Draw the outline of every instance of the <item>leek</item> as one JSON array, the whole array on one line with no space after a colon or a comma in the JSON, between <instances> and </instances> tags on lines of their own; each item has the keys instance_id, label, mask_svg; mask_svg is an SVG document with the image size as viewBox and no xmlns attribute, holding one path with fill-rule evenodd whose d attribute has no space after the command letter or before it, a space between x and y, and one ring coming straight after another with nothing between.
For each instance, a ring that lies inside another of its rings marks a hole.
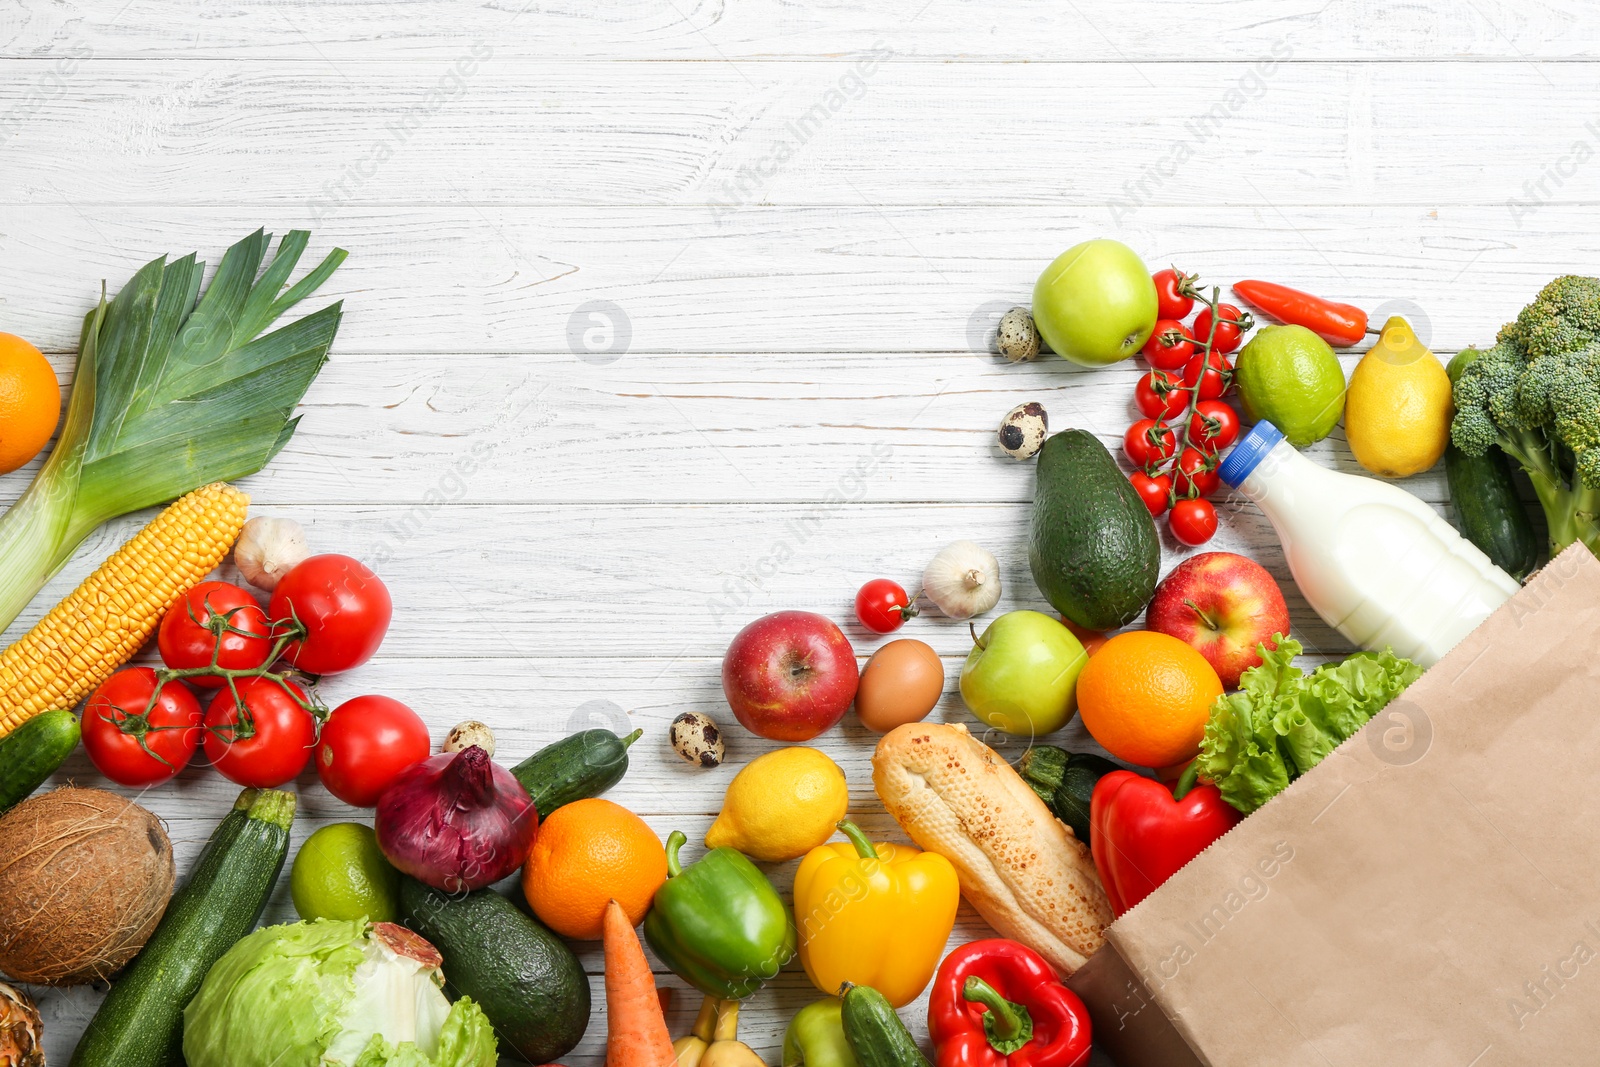
<instances>
[{"instance_id":1,"label":"leek","mask_svg":"<svg viewBox=\"0 0 1600 1067\"><path fill-rule=\"evenodd\" d=\"M319 288L347 256L338 248L291 287L287 282L310 238L305 230L285 234L265 272L259 270L272 237L259 229L227 250L203 297L199 294L205 266L193 253L170 263L164 256L144 265L109 303L104 296L85 319L67 413L55 448L26 491L0 519L0 630L8 626L93 529L113 518L174 499L207 483L237 479L260 470L290 439L299 420L292 413L323 364L340 322L343 306L338 302L262 336L281 315Z\"/></svg>"}]
</instances>

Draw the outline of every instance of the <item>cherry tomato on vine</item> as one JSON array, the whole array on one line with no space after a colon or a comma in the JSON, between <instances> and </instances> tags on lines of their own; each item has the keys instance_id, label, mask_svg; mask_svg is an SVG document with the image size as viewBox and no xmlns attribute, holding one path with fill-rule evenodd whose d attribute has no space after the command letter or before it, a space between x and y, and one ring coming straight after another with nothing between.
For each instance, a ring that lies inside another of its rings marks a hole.
<instances>
[{"instance_id":1,"label":"cherry tomato on vine","mask_svg":"<svg viewBox=\"0 0 1600 1067\"><path fill-rule=\"evenodd\" d=\"M269 614L275 625L294 617L304 629L305 638L289 643L283 657L302 671L318 675L347 671L367 661L376 652L386 633L392 614L392 601L386 586L370 568L354 558L337 554L311 556L290 570L278 583L269 602Z\"/></svg>"},{"instance_id":2,"label":"cherry tomato on vine","mask_svg":"<svg viewBox=\"0 0 1600 1067\"><path fill-rule=\"evenodd\" d=\"M250 594L237 586L222 581L206 581L197 585L170 607L163 618L158 631L158 647L163 663L171 669L187 669L210 666L217 651L217 666L229 669L249 669L265 666L273 644L266 614ZM217 675L197 675L186 680L201 688L213 688L223 684L224 679ZM211 626L213 617L221 628L220 640Z\"/></svg>"},{"instance_id":3,"label":"cherry tomato on vine","mask_svg":"<svg viewBox=\"0 0 1600 1067\"><path fill-rule=\"evenodd\" d=\"M1171 477L1164 473L1152 476L1141 470L1133 472L1130 476L1130 482L1154 518L1167 511L1172 485Z\"/></svg>"},{"instance_id":4,"label":"cherry tomato on vine","mask_svg":"<svg viewBox=\"0 0 1600 1067\"><path fill-rule=\"evenodd\" d=\"M1163 424L1159 433L1155 433L1156 421L1148 418L1135 421L1124 434L1124 450L1131 462L1140 468L1169 458L1176 452L1176 433L1170 426Z\"/></svg>"},{"instance_id":5,"label":"cherry tomato on vine","mask_svg":"<svg viewBox=\"0 0 1600 1067\"><path fill-rule=\"evenodd\" d=\"M1227 386L1222 373L1232 368L1225 356L1218 353L1194 356L1185 367L1182 376L1182 385L1192 389L1197 381L1200 381L1199 400L1212 400L1220 398L1225 393Z\"/></svg>"},{"instance_id":6,"label":"cherry tomato on vine","mask_svg":"<svg viewBox=\"0 0 1600 1067\"><path fill-rule=\"evenodd\" d=\"M365 695L347 701L335 708L322 728L315 752L316 771L325 787L337 798L355 807L375 807L381 795L403 771L429 757L431 750L429 732L421 717L403 703L385 696Z\"/></svg>"},{"instance_id":7,"label":"cherry tomato on vine","mask_svg":"<svg viewBox=\"0 0 1600 1067\"><path fill-rule=\"evenodd\" d=\"M1195 353L1196 347L1190 329L1180 321L1164 318L1158 320L1151 335L1142 350L1152 368L1168 371L1180 370Z\"/></svg>"},{"instance_id":8,"label":"cherry tomato on vine","mask_svg":"<svg viewBox=\"0 0 1600 1067\"><path fill-rule=\"evenodd\" d=\"M258 677L237 682L238 695L248 714L242 716L229 687L221 688L211 701L204 718L205 729L204 746L207 757L223 776L241 786L263 788L279 787L297 776L309 762L317 736L316 718L301 702L307 700L304 690L293 683Z\"/></svg>"},{"instance_id":9,"label":"cherry tomato on vine","mask_svg":"<svg viewBox=\"0 0 1600 1067\"><path fill-rule=\"evenodd\" d=\"M1230 404L1220 400L1211 399L1199 401L1189 422L1189 439L1205 451L1217 451L1232 445L1241 431L1239 417Z\"/></svg>"},{"instance_id":10,"label":"cherry tomato on vine","mask_svg":"<svg viewBox=\"0 0 1600 1067\"><path fill-rule=\"evenodd\" d=\"M1163 319L1184 319L1194 306L1194 299L1182 291L1183 284L1193 278L1174 268L1168 268L1155 272L1152 276L1158 299L1158 316Z\"/></svg>"},{"instance_id":11,"label":"cherry tomato on vine","mask_svg":"<svg viewBox=\"0 0 1600 1067\"><path fill-rule=\"evenodd\" d=\"M863 626L875 633L886 634L899 629L907 619L915 616L916 612L910 605L910 600L902 586L888 579L875 579L864 584L856 594L855 607L856 614Z\"/></svg>"},{"instance_id":12,"label":"cherry tomato on vine","mask_svg":"<svg viewBox=\"0 0 1600 1067\"><path fill-rule=\"evenodd\" d=\"M1147 418L1177 418L1186 411L1188 399L1177 376L1162 370L1153 370L1140 378L1135 391L1136 406Z\"/></svg>"},{"instance_id":13,"label":"cherry tomato on vine","mask_svg":"<svg viewBox=\"0 0 1600 1067\"><path fill-rule=\"evenodd\" d=\"M1231 354L1239 345L1243 329L1243 319L1240 309L1230 304L1219 302L1216 331L1212 341L1212 351ZM1210 308L1204 308L1196 318L1193 329L1194 335L1202 345L1211 331L1212 316Z\"/></svg>"},{"instance_id":14,"label":"cherry tomato on vine","mask_svg":"<svg viewBox=\"0 0 1600 1067\"><path fill-rule=\"evenodd\" d=\"M1191 484L1201 496L1211 496L1220 486L1220 476L1212 463L1214 458L1193 447L1185 447L1179 458L1177 465L1176 491L1180 497L1188 494Z\"/></svg>"},{"instance_id":15,"label":"cherry tomato on vine","mask_svg":"<svg viewBox=\"0 0 1600 1067\"><path fill-rule=\"evenodd\" d=\"M199 745L203 714L196 696L178 680L166 682L152 708L151 697L156 693L157 675L152 668L139 667L116 672L92 692L82 714L82 740L89 758L103 775L120 785L137 788L152 786L168 780L189 763Z\"/></svg>"},{"instance_id":16,"label":"cherry tomato on vine","mask_svg":"<svg viewBox=\"0 0 1600 1067\"><path fill-rule=\"evenodd\" d=\"M1209 540L1217 531L1217 520L1214 507L1209 501L1202 499L1180 499L1173 506L1168 525L1176 538L1185 545L1197 546Z\"/></svg>"}]
</instances>

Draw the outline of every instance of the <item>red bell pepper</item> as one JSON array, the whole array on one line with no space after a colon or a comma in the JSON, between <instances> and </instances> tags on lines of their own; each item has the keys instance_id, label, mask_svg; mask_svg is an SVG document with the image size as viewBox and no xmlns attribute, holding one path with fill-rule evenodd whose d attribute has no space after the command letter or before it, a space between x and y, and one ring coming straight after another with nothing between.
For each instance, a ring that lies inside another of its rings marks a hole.
<instances>
[{"instance_id":1,"label":"red bell pepper","mask_svg":"<svg viewBox=\"0 0 1600 1067\"><path fill-rule=\"evenodd\" d=\"M1240 813L1224 801L1214 784L1197 785L1193 763L1172 790L1158 781L1127 771L1115 771L1099 779L1091 798L1091 853L1115 915L1121 917L1241 819Z\"/></svg>"},{"instance_id":2,"label":"red bell pepper","mask_svg":"<svg viewBox=\"0 0 1600 1067\"><path fill-rule=\"evenodd\" d=\"M1302 326L1315 332L1330 344L1347 347L1357 344L1366 337L1368 321L1365 311L1357 307L1320 298L1308 293L1270 282L1248 280L1234 283L1232 290L1254 307L1283 323Z\"/></svg>"},{"instance_id":3,"label":"red bell pepper","mask_svg":"<svg viewBox=\"0 0 1600 1067\"><path fill-rule=\"evenodd\" d=\"M996 938L974 941L952 951L939 966L930 995L928 1029L936 1051L936 1067L1078 1067L1088 1062L1091 1044L1090 1017L1082 1001L1062 983L1052 966L1034 950L1012 940Z\"/></svg>"}]
</instances>

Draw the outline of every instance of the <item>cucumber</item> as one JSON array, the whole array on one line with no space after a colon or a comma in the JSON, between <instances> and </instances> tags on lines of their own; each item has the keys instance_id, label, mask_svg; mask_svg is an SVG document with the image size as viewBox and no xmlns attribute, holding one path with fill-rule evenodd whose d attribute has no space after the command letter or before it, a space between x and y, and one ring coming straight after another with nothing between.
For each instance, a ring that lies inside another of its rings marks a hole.
<instances>
[{"instance_id":1,"label":"cucumber","mask_svg":"<svg viewBox=\"0 0 1600 1067\"><path fill-rule=\"evenodd\" d=\"M476 1002L495 1029L502 1053L532 1064L549 1064L575 1047L586 1032L591 1007L589 981L575 955L560 938L498 893L487 888L463 895L446 894L404 875L399 900L408 925L434 945L443 956L447 995L454 999L466 996Z\"/></svg>"},{"instance_id":2,"label":"cucumber","mask_svg":"<svg viewBox=\"0 0 1600 1067\"><path fill-rule=\"evenodd\" d=\"M78 744L81 734L78 721L71 711L55 710L36 715L0 739L0 814L30 795L57 770Z\"/></svg>"},{"instance_id":3,"label":"cucumber","mask_svg":"<svg viewBox=\"0 0 1600 1067\"><path fill-rule=\"evenodd\" d=\"M930 1067L911 1034L883 994L870 987L845 983L842 997L843 1005L841 1014L845 1036L861 1067Z\"/></svg>"},{"instance_id":4,"label":"cucumber","mask_svg":"<svg viewBox=\"0 0 1600 1067\"><path fill-rule=\"evenodd\" d=\"M246 789L213 833L187 882L174 896L150 941L113 985L83 1035L70 1061L71 1067L164 1067L181 1062L182 1014L214 962L256 925L285 861L296 799L294 794L277 790Z\"/></svg>"},{"instance_id":5,"label":"cucumber","mask_svg":"<svg viewBox=\"0 0 1600 1067\"><path fill-rule=\"evenodd\" d=\"M544 748L512 768L512 773L528 791L542 821L559 807L577 800L600 795L621 780L629 766L628 748L643 732L637 729L623 739L608 729L595 728L579 732Z\"/></svg>"},{"instance_id":6,"label":"cucumber","mask_svg":"<svg viewBox=\"0 0 1600 1067\"><path fill-rule=\"evenodd\" d=\"M1520 582L1539 564L1541 546L1525 506L1517 493L1509 460L1499 448L1491 446L1483 456L1470 456L1451 443L1446 449L1445 460L1448 488L1462 534L1486 554L1492 562Z\"/></svg>"}]
</instances>

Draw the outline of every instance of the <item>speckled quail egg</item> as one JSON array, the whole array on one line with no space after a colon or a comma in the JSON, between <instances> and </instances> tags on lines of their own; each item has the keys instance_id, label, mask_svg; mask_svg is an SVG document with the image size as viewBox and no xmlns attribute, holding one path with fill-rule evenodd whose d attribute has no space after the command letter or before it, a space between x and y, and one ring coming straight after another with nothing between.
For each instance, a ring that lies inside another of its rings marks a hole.
<instances>
[{"instance_id":1,"label":"speckled quail egg","mask_svg":"<svg viewBox=\"0 0 1600 1067\"><path fill-rule=\"evenodd\" d=\"M1028 402L1012 409L1000 425L997 436L999 445L1005 453L1018 460L1028 460L1038 453L1047 435L1047 414L1042 405L1036 402Z\"/></svg>"},{"instance_id":2,"label":"speckled quail egg","mask_svg":"<svg viewBox=\"0 0 1600 1067\"><path fill-rule=\"evenodd\" d=\"M672 748L686 762L707 768L719 766L724 757L724 743L717 723L707 715L697 712L686 712L678 715L672 722L669 733Z\"/></svg>"},{"instance_id":3,"label":"speckled quail egg","mask_svg":"<svg viewBox=\"0 0 1600 1067\"><path fill-rule=\"evenodd\" d=\"M997 330L997 346L1001 354L1010 362L1028 361L1036 358L1040 350L1040 338L1029 309L1019 306L1011 309L1001 316Z\"/></svg>"},{"instance_id":4,"label":"speckled quail egg","mask_svg":"<svg viewBox=\"0 0 1600 1067\"><path fill-rule=\"evenodd\" d=\"M448 753L458 752L473 746L481 748L488 756L493 757L495 750L495 738L489 727L480 721L468 720L458 724L450 730L442 746L442 751Z\"/></svg>"}]
</instances>

